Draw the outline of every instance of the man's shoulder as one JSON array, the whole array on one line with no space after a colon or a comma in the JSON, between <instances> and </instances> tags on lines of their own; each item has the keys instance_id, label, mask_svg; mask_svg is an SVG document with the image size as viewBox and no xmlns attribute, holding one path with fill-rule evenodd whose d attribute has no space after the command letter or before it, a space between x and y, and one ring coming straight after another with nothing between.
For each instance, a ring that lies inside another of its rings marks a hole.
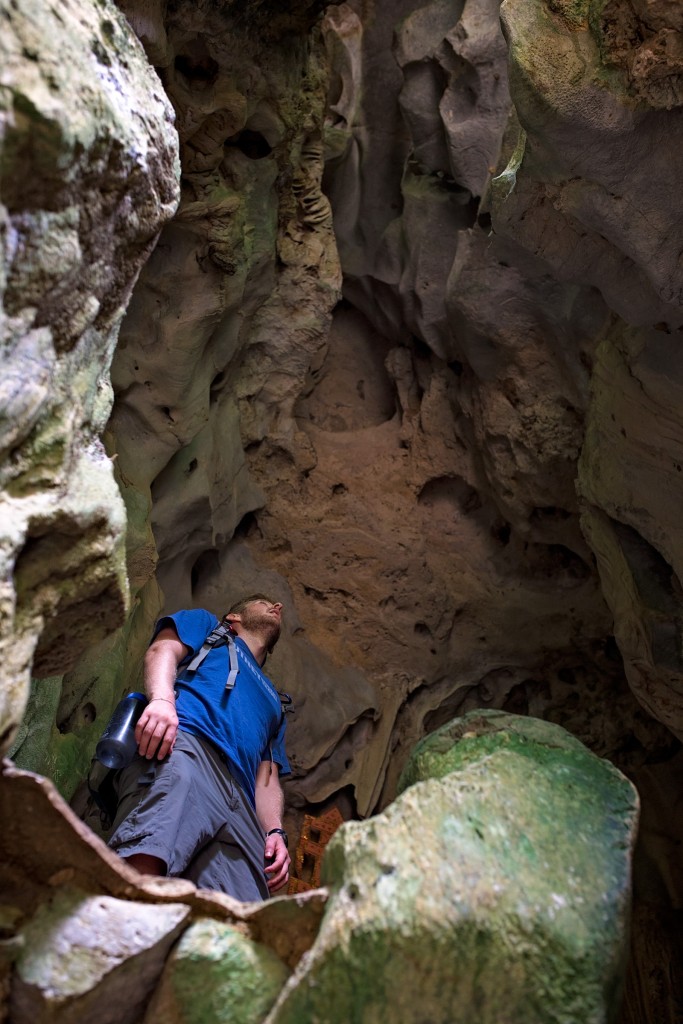
<instances>
[{"instance_id":1,"label":"man's shoulder","mask_svg":"<svg viewBox=\"0 0 683 1024\"><path fill-rule=\"evenodd\" d=\"M192 640L188 645L194 647L197 640L203 641L204 637L217 625L219 621L216 615L204 609L182 609L160 617L156 624L155 635L162 629L169 626L173 627L181 640L186 643Z\"/></svg>"}]
</instances>

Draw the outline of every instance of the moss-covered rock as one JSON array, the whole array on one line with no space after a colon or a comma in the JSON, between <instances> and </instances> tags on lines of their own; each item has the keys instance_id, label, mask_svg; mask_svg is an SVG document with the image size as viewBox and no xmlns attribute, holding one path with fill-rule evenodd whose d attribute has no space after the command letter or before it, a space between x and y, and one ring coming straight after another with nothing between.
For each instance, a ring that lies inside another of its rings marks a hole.
<instances>
[{"instance_id":1,"label":"moss-covered rock","mask_svg":"<svg viewBox=\"0 0 683 1024\"><path fill-rule=\"evenodd\" d=\"M68 670L87 647L101 640L124 621L128 600L124 546L126 520L110 462L99 440L114 400L108 369L132 286L165 221L173 214L178 200L177 140L171 107L130 26L113 2L59 4L50 0L20 0L3 6L3 29L0 41L0 344L3 359L0 404L0 747L8 749L27 701L30 675L52 678Z\"/></svg>"},{"instance_id":2,"label":"moss-covered rock","mask_svg":"<svg viewBox=\"0 0 683 1024\"><path fill-rule=\"evenodd\" d=\"M318 939L268 1019L269 1024L321 1019L327 1024L382 1021L499 1024L572 1024L609 1020L617 1004L623 966L630 887L630 854L635 835L637 797L634 788L613 766L595 756L556 725L506 715L474 713L445 727L420 745L403 783L419 778L384 813L366 822L343 825L329 847L325 871L333 891Z\"/></svg>"},{"instance_id":3,"label":"moss-covered rock","mask_svg":"<svg viewBox=\"0 0 683 1024\"><path fill-rule=\"evenodd\" d=\"M145 1018L149 1024L162 1020L168 1024L260 1024L279 993L289 974L288 969L272 951L250 940L234 926L210 919L200 919L187 930L168 961L162 981Z\"/></svg>"}]
</instances>

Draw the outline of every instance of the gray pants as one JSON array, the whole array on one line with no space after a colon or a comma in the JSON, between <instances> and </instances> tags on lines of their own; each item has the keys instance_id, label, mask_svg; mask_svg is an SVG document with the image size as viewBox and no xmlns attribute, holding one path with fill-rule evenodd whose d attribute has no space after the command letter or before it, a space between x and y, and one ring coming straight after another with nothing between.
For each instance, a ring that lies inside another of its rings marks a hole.
<instances>
[{"instance_id":1,"label":"gray pants","mask_svg":"<svg viewBox=\"0 0 683 1024\"><path fill-rule=\"evenodd\" d=\"M264 833L254 809L215 748L197 737L179 730L173 752L163 762L139 757L118 775L119 804L113 830L108 845L124 858L138 853L154 856L163 861L168 875L190 879L199 887L223 892L243 901L263 900L269 896L264 868Z\"/></svg>"}]
</instances>

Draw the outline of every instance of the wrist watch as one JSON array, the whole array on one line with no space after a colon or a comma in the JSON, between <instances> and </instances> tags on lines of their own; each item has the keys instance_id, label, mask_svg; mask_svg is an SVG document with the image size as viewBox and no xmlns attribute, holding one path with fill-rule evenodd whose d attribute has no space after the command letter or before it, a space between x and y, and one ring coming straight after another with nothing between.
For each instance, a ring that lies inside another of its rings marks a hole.
<instances>
[{"instance_id":1,"label":"wrist watch","mask_svg":"<svg viewBox=\"0 0 683 1024\"><path fill-rule=\"evenodd\" d=\"M278 834L282 837L286 847L288 848L288 836L285 830L281 828L274 828L266 833L266 838L273 834Z\"/></svg>"}]
</instances>

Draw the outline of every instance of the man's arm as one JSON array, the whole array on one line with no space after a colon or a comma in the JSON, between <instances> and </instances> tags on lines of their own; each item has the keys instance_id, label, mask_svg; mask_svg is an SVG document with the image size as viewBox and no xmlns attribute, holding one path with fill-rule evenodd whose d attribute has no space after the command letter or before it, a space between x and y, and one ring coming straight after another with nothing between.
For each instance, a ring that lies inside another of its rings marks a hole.
<instances>
[{"instance_id":1,"label":"man's arm","mask_svg":"<svg viewBox=\"0 0 683 1024\"><path fill-rule=\"evenodd\" d=\"M144 680L149 702L138 722L135 732L139 753L149 759L155 757L162 759L170 753L175 742L178 726L178 718L176 712L174 690L177 667L190 650L179 638L174 627L165 627L159 632L147 651L144 662Z\"/></svg>"},{"instance_id":2,"label":"man's arm","mask_svg":"<svg viewBox=\"0 0 683 1024\"><path fill-rule=\"evenodd\" d=\"M284 798L276 766L265 760L260 765L257 773L255 791L256 813L265 832L282 827L282 815L284 807ZM283 837L276 833L266 838L265 846L266 872L268 876L268 889L274 891L282 887L287 881L291 859Z\"/></svg>"}]
</instances>

